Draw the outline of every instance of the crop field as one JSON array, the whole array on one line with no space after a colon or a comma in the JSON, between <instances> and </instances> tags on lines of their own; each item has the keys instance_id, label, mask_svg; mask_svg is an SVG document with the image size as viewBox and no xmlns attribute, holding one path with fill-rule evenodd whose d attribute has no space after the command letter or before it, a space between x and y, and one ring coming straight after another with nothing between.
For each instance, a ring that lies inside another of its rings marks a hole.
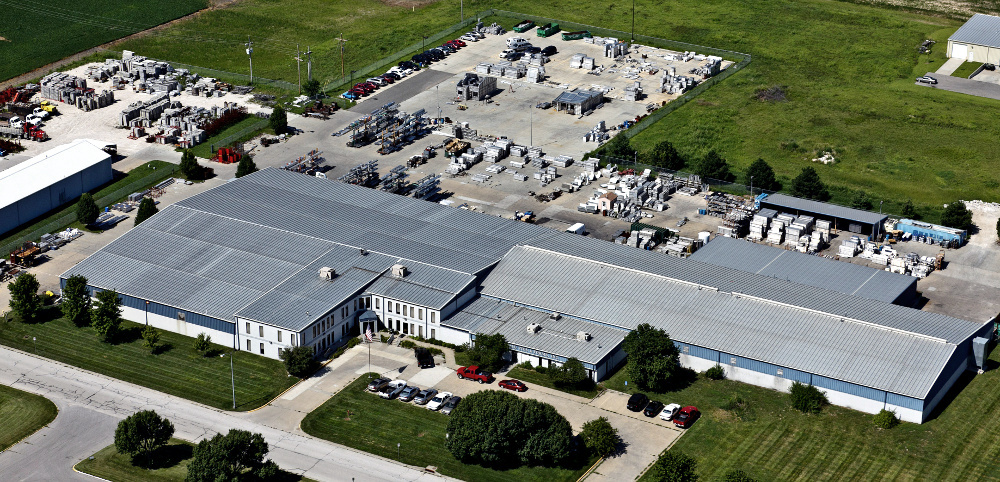
<instances>
[{"instance_id":1,"label":"crop field","mask_svg":"<svg viewBox=\"0 0 1000 482\"><path fill-rule=\"evenodd\" d=\"M0 7L4 12L0 27L0 80L6 80L76 53L161 24L194 12L207 6L207 0L176 0L155 3L133 0L89 0L84 7L80 2L65 0L51 0L44 2L18 2L10 0L0 0Z\"/></svg>"},{"instance_id":2,"label":"crop field","mask_svg":"<svg viewBox=\"0 0 1000 482\"><path fill-rule=\"evenodd\" d=\"M642 0L636 2L636 33L748 53L754 57L751 65L638 135L632 143L642 154L662 139L672 141L682 154L694 160L715 148L739 172L757 158L766 159L787 182L806 166L814 165L834 193L834 201L846 202L856 189L866 190L891 213L909 198L929 212L954 199L997 199L1000 172L989 166L992 145L1000 130L1000 102L917 86L912 79L942 65L947 37L962 24L956 19L852 3L821 0L683 1L668 4ZM123 46L145 55L242 73L249 70L241 32L255 30L254 71L257 76L296 82L295 46L313 49L314 76L325 84L341 80L339 35L348 40L345 52L346 71L360 68L459 22L458 5L448 2L386 4L375 0L352 2L289 1L280 3L250 0L187 20L161 34L127 42ZM631 30L632 12L629 3L607 2L596 5L582 0L511 1L466 1L465 15L495 7L626 31ZM784 102L757 101L757 90L778 86L786 93ZM824 149L834 149L838 162L828 166L810 162ZM927 37L938 41L931 55L918 54L916 48Z\"/></svg>"}]
</instances>

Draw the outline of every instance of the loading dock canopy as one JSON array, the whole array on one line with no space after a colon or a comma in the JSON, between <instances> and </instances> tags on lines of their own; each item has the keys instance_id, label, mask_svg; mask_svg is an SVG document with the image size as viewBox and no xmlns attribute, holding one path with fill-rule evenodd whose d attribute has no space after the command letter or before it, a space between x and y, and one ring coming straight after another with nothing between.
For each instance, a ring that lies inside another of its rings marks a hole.
<instances>
[{"instance_id":1,"label":"loading dock canopy","mask_svg":"<svg viewBox=\"0 0 1000 482\"><path fill-rule=\"evenodd\" d=\"M847 229L847 223L841 223L840 220L864 225L867 231L871 231L871 228L883 222L888 216L880 214L817 201L810 200L779 194L773 194L768 196L761 201L761 206L766 207L793 214L810 214L822 219L833 219L838 221L837 229Z\"/></svg>"},{"instance_id":2,"label":"loading dock canopy","mask_svg":"<svg viewBox=\"0 0 1000 482\"><path fill-rule=\"evenodd\" d=\"M976 14L970 19L951 36L948 40L954 42L998 48L1000 48L1000 17L981 14Z\"/></svg>"}]
</instances>

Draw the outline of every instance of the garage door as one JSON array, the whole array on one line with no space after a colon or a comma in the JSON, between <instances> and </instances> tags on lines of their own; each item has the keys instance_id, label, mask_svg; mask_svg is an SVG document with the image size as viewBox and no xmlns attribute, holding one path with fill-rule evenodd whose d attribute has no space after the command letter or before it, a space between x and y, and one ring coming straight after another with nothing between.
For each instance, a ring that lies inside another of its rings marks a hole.
<instances>
[{"instance_id":1,"label":"garage door","mask_svg":"<svg viewBox=\"0 0 1000 482\"><path fill-rule=\"evenodd\" d=\"M951 58L960 58L964 60L968 57L968 46L964 44L957 44L957 43L952 46Z\"/></svg>"}]
</instances>

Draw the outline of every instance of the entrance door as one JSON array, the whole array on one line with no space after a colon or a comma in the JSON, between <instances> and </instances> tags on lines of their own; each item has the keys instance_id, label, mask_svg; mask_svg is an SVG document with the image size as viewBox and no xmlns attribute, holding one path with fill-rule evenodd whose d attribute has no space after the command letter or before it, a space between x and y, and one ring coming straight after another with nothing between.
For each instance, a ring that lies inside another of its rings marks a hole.
<instances>
[{"instance_id":1,"label":"entrance door","mask_svg":"<svg viewBox=\"0 0 1000 482\"><path fill-rule=\"evenodd\" d=\"M964 44L953 44L952 49L952 53L951 57L956 58L967 59L969 54L968 50L968 46Z\"/></svg>"}]
</instances>

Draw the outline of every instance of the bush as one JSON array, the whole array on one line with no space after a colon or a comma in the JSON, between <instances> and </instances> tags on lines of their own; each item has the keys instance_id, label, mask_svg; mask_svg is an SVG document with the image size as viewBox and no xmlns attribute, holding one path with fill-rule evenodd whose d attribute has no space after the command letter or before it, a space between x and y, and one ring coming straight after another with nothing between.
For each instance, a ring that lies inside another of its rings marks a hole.
<instances>
[{"instance_id":1,"label":"bush","mask_svg":"<svg viewBox=\"0 0 1000 482\"><path fill-rule=\"evenodd\" d=\"M444 356L444 354L443 350L436 348L428 348L428 352L434 355L440 356Z\"/></svg>"},{"instance_id":2,"label":"bush","mask_svg":"<svg viewBox=\"0 0 1000 482\"><path fill-rule=\"evenodd\" d=\"M184 150L182 154L181 161L179 167L184 176L189 180L203 180L205 177L205 168L198 163L194 154L189 150Z\"/></svg>"},{"instance_id":3,"label":"bush","mask_svg":"<svg viewBox=\"0 0 1000 482\"><path fill-rule=\"evenodd\" d=\"M534 368L535 371L540 374L546 374L548 370L548 368L540 365Z\"/></svg>"},{"instance_id":4,"label":"bush","mask_svg":"<svg viewBox=\"0 0 1000 482\"><path fill-rule=\"evenodd\" d=\"M502 334L487 335L482 333L477 333L474 347L468 350L468 354L472 364L480 367L489 372L498 372L504 365L503 355L510 352L509 346L505 338Z\"/></svg>"},{"instance_id":5,"label":"bush","mask_svg":"<svg viewBox=\"0 0 1000 482\"><path fill-rule=\"evenodd\" d=\"M584 424L580 436L588 450L595 456L606 457L615 453L618 449L618 445L621 441L618 430L611 425L606 417L600 417Z\"/></svg>"},{"instance_id":6,"label":"bush","mask_svg":"<svg viewBox=\"0 0 1000 482\"><path fill-rule=\"evenodd\" d=\"M724 370L722 366L717 364L705 371L706 378L713 380L721 380L725 378L725 374Z\"/></svg>"},{"instance_id":7,"label":"bush","mask_svg":"<svg viewBox=\"0 0 1000 482\"><path fill-rule=\"evenodd\" d=\"M99 209L94 200L93 196L89 193L83 193L76 206L76 213L77 219L81 224L88 225L92 224L99 217Z\"/></svg>"},{"instance_id":8,"label":"bush","mask_svg":"<svg viewBox=\"0 0 1000 482\"><path fill-rule=\"evenodd\" d=\"M525 361L517 365L514 367L528 370L534 370L534 365L529 361Z\"/></svg>"},{"instance_id":9,"label":"bush","mask_svg":"<svg viewBox=\"0 0 1000 482\"><path fill-rule=\"evenodd\" d=\"M731 182L735 180L735 176L730 171L727 161L723 158L714 150L712 150L694 166L695 173L702 177L702 182L709 182L709 178L722 181Z\"/></svg>"},{"instance_id":10,"label":"bush","mask_svg":"<svg viewBox=\"0 0 1000 482\"><path fill-rule=\"evenodd\" d=\"M802 169L801 173L793 179L791 189L791 194L797 197L821 201L826 201L831 197L825 185L821 180L816 170L812 167L807 167Z\"/></svg>"},{"instance_id":11,"label":"bush","mask_svg":"<svg viewBox=\"0 0 1000 482\"><path fill-rule=\"evenodd\" d=\"M159 331L152 326L148 325L142 330L141 335L143 339L143 346L152 350L155 351L160 337Z\"/></svg>"},{"instance_id":12,"label":"bush","mask_svg":"<svg viewBox=\"0 0 1000 482\"><path fill-rule=\"evenodd\" d=\"M748 401L738 394L733 394L721 408L729 412L738 420L746 422L752 421L756 419L755 414Z\"/></svg>"},{"instance_id":13,"label":"bush","mask_svg":"<svg viewBox=\"0 0 1000 482\"><path fill-rule=\"evenodd\" d=\"M898 425L900 421L895 412L890 410L882 409L879 413L873 416L873 422L875 426L881 429L890 429Z\"/></svg>"},{"instance_id":14,"label":"bush","mask_svg":"<svg viewBox=\"0 0 1000 482\"><path fill-rule=\"evenodd\" d=\"M790 394L793 408L805 413L819 413L824 406L829 404L825 394L811 384L807 385L795 381L791 387Z\"/></svg>"},{"instance_id":15,"label":"bush","mask_svg":"<svg viewBox=\"0 0 1000 482\"><path fill-rule=\"evenodd\" d=\"M258 168L249 154L244 154L241 158L238 164L236 172L235 177L239 178L253 173L258 171Z\"/></svg>"},{"instance_id":16,"label":"bush","mask_svg":"<svg viewBox=\"0 0 1000 482\"><path fill-rule=\"evenodd\" d=\"M755 478L750 477L748 473L740 469L734 469L726 473L723 478L723 482L757 482Z\"/></svg>"},{"instance_id":17,"label":"bush","mask_svg":"<svg viewBox=\"0 0 1000 482\"><path fill-rule=\"evenodd\" d=\"M232 429L225 435L217 434L210 439L204 439L194 448L193 456L188 466L185 482L209 482L243 480L247 474L258 478L272 476L277 472L277 468L263 459L269 451L268 445L261 434L242 430Z\"/></svg>"},{"instance_id":18,"label":"bush","mask_svg":"<svg viewBox=\"0 0 1000 482\"><path fill-rule=\"evenodd\" d=\"M464 345L457 345L453 344L437 339L428 339L418 336L411 336L412 339L418 341L427 343L452 349L457 352L461 352L465 351L467 347Z\"/></svg>"},{"instance_id":19,"label":"bush","mask_svg":"<svg viewBox=\"0 0 1000 482\"><path fill-rule=\"evenodd\" d=\"M623 347L629 359L626 369L629 379L637 384L640 389L652 391L660 393L666 391L671 378L680 372L679 357L680 352L667 333L648 324L642 323L625 337Z\"/></svg>"},{"instance_id":20,"label":"bush","mask_svg":"<svg viewBox=\"0 0 1000 482\"><path fill-rule=\"evenodd\" d=\"M155 202L152 198L143 197L139 205L135 219L134 225L137 226L150 217L158 212Z\"/></svg>"},{"instance_id":21,"label":"bush","mask_svg":"<svg viewBox=\"0 0 1000 482\"><path fill-rule=\"evenodd\" d=\"M195 350L203 355L207 355L208 352L211 346L211 337L203 332L198 334L194 342L193 346Z\"/></svg>"},{"instance_id":22,"label":"bush","mask_svg":"<svg viewBox=\"0 0 1000 482\"><path fill-rule=\"evenodd\" d=\"M279 358L283 362L288 373L298 378L303 379L309 376L317 370L319 364L313 355L313 349L308 346L298 346L279 350Z\"/></svg>"},{"instance_id":23,"label":"bush","mask_svg":"<svg viewBox=\"0 0 1000 482\"><path fill-rule=\"evenodd\" d=\"M954 228L965 230L969 229L972 225L972 212L968 210L963 201L956 201L948 204L941 216L941 225Z\"/></svg>"},{"instance_id":24,"label":"bush","mask_svg":"<svg viewBox=\"0 0 1000 482\"><path fill-rule=\"evenodd\" d=\"M92 300L89 292L87 288L87 279L80 275L73 275L67 281L65 287L62 292L63 299L60 307L63 315L78 327L90 326L91 322L90 315L91 317Z\"/></svg>"},{"instance_id":25,"label":"bush","mask_svg":"<svg viewBox=\"0 0 1000 482\"><path fill-rule=\"evenodd\" d=\"M410 349L414 348L418 345L412 341L408 340L404 340L398 345L403 348Z\"/></svg>"},{"instance_id":26,"label":"bush","mask_svg":"<svg viewBox=\"0 0 1000 482\"><path fill-rule=\"evenodd\" d=\"M548 376L555 386L563 388L574 388L583 386L585 382L591 382L586 370L582 363L577 358L569 358L562 366L552 367L548 372Z\"/></svg>"},{"instance_id":27,"label":"bush","mask_svg":"<svg viewBox=\"0 0 1000 482\"><path fill-rule=\"evenodd\" d=\"M653 466L650 471L653 480L659 482L696 482L698 478L695 472L697 463L695 459L677 450L671 450L661 454Z\"/></svg>"}]
</instances>

